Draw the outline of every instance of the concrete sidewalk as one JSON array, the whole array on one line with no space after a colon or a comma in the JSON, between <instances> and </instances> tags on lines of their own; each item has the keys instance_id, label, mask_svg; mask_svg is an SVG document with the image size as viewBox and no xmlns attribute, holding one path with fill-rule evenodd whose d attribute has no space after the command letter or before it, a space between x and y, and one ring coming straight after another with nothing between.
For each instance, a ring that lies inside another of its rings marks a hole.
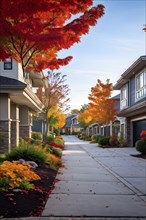
<instances>
[{"instance_id":1,"label":"concrete sidewalk","mask_svg":"<svg viewBox=\"0 0 146 220\"><path fill-rule=\"evenodd\" d=\"M90 217L87 219L98 219L93 217L100 217L99 219L105 219L102 217L110 217L109 220L113 217L117 217L117 219L128 219L126 218L135 219L146 218L146 160L141 159L130 156L130 154L138 154L134 148L122 148L104 149L100 148L95 144L89 144L89 142L82 141L73 136L64 136L66 146L63 152L63 158L64 167L59 170L57 177L60 181L55 183L55 187L47 202L41 217L57 216L55 217L77 217Z\"/></svg>"}]
</instances>

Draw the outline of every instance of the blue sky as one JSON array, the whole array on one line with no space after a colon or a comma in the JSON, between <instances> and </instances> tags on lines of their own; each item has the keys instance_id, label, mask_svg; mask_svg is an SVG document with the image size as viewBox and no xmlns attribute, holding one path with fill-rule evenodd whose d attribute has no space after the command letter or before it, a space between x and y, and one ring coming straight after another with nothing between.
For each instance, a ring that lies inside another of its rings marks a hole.
<instances>
[{"instance_id":1,"label":"blue sky","mask_svg":"<svg viewBox=\"0 0 146 220\"><path fill-rule=\"evenodd\" d=\"M61 67L59 71L67 75L67 83L71 89L70 96L71 101L70 103L71 109L77 108L80 109L82 104L88 103L88 95L92 87L96 85L98 78L104 83L108 78L114 85L120 77L123 72L136 60L141 56L146 54L145 49L146 32L142 30L144 24L146 24L146 0L99 0L94 2L95 5L99 4L103 4L105 7L105 15L99 19L97 25L91 28L89 34L81 37L81 42L72 46L70 49L61 51L59 54L59 57L65 57L69 55L73 55L73 59L68 66ZM117 92L113 93L117 95Z\"/></svg>"}]
</instances>

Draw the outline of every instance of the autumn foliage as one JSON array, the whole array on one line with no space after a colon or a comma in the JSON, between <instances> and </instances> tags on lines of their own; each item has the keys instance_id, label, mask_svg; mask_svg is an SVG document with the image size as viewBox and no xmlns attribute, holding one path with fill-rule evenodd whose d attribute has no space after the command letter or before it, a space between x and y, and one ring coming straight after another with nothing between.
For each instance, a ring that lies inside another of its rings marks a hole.
<instances>
[{"instance_id":1,"label":"autumn foliage","mask_svg":"<svg viewBox=\"0 0 146 220\"><path fill-rule=\"evenodd\" d=\"M33 171L32 170L30 165L22 164L19 163L19 161L14 161L10 162L8 161L4 161L0 166L0 191L7 191L10 189L18 188L25 189L29 189L34 188L34 185L31 183L32 181L40 179L40 177Z\"/></svg>"},{"instance_id":2,"label":"autumn foliage","mask_svg":"<svg viewBox=\"0 0 146 220\"><path fill-rule=\"evenodd\" d=\"M57 106L53 106L53 108L52 106L48 113L49 123L52 127L57 128L55 129L62 128L65 124L65 115L62 111L57 108Z\"/></svg>"},{"instance_id":3,"label":"autumn foliage","mask_svg":"<svg viewBox=\"0 0 146 220\"><path fill-rule=\"evenodd\" d=\"M142 130L140 134L141 140L145 140L146 142L146 130Z\"/></svg>"},{"instance_id":4,"label":"autumn foliage","mask_svg":"<svg viewBox=\"0 0 146 220\"><path fill-rule=\"evenodd\" d=\"M85 109L84 111L80 112L78 116L78 120L80 124L82 127L86 127L92 123L93 122L93 118L90 113L89 110L90 109Z\"/></svg>"},{"instance_id":5,"label":"autumn foliage","mask_svg":"<svg viewBox=\"0 0 146 220\"><path fill-rule=\"evenodd\" d=\"M66 75L62 75L61 72L56 72L56 73L52 71L48 71L48 73L47 78L48 76L47 85L47 89L46 87L43 91L43 88L39 88L37 94L38 98L41 100L45 107L44 108L43 118L46 123L46 124L43 136L44 136L44 142L45 140L46 135L47 136L49 124L50 125L56 128L64 127L63 126L65 122L65 118L63 112L68 108L68 104L69 100L67 97L70 91L68 85L64 83L66 83Z\"/></svg>"},{"instance_id":6,"label":"autumn foliage","mask_svg":"<svg viewBox=\"0 0 146 220\"><path fill-rule=\"evenodd\" d=\"M112 84L108 79L105 84L98 80L96 86L91 88L91 93L90 93L88 98L90 101L89 105L89 109L91 116L99 122L105 124L109 123L109 122L114 120L117 112L115 107L116 103L116 101L111 98L112 88Z\"/></svg>"},{"instance_id":7,"label":"autumn foliage","mask_svg":"<svg viewBox=\"0 0 146 220\"><path fill-rule=\"evenodd\" d=\"M57 57L57 54L60 50L69 48L75 43L81 42L80 41L81 36L88 33L90 26L95 26L98 20L104 13L104 5L98 5L92 8L93 2L92 0L37 0L39 1L33 0L0 0L0 59L4 60L5 58L10 57L21 63L23 69L35 72L37 72L47 68L54 69L58 69L62 65L66 65L72 58L71 56L61 59ZM80 14L77 18L73 19L72 16Z\"/></svg>"}]
</instances>

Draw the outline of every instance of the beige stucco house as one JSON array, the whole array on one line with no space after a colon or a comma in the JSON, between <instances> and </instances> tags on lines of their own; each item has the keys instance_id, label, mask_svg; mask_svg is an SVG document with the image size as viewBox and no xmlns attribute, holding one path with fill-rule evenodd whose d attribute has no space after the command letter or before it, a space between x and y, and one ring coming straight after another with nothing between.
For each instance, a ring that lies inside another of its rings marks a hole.
<instances>
[{"instance_id":1,"label":"beige stucco house","mask_svg":"<svg viewBox=\"0 0 146 220\"><path fill-rule=\"evenodd\" d=\"M33 90L34 87L43 86L45 85L45 81L44 81L42 73L30 74L32 73L25 73L25 76L23 76L23 72L20 64L10 59L6 59L6 62L0 62L0 152L5 152L10 151L13 146L19 146L19 137L26 137L30 138L31 136L32 119L32 115L42 112L43 108L44 107L42 103L35 94Z\"/></svg>"}]
</instances>

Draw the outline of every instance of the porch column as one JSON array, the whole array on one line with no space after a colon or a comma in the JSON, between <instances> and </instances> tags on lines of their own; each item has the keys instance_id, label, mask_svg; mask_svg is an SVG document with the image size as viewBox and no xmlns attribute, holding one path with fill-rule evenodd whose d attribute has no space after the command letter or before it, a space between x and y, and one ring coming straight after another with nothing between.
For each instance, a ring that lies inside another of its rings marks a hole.
<instances>
[{"instance_id":1,"label":"porch column","mask_svg":"<svg viewBox=\"0 0 146 220\"><path fill-rule=\"evenodd\" d=\"M1 94L0 95L0 153L5 153L9 151L10 151L11 145L11 128L10 111L10 99L9 94L3 94L5 93Z\"/></svg>"},{"instance_id":2,"label":"porch column","mask_svg":"<svg viewBox=\"0 0 146 220\"><path fill-rule=\"evenodd\" d=\"M111 120L110 125L110 136L114 135L113 134L113 122Z\"/></svg>"},{"instance_id":3,"label":"porch column","mask_svg":"<svg viewBox=\"0 0 146 220\"><path fill-rule=\"evenodd\" d=\"M11 143L12 147L15 147L19 145L19 107L15 104L11 104L11 120L12 118L11 125Z\"/></svg>"},{"instance_id":4,"label":"porch column","mask_svg":"<svg viewBox=\"0 0 146 220\"><path fill-rule=\"evenodd\" d=\"M99 130L98 134L101 135L102 135L101 130L101 126L100 125L98 126Z\"/></svg>"},{"instance_id":5,"label":"porch column","mask_svg":"<svg viewBox=\"0 0 146 220\"><path fill-rule=\"evenodd\" d=\"M132 145L132 141L131 128L131 123L130 118L126 118L125 125L125 135L127 142L128 147L131 147Z\"/></svg>"},{"instance_id":6,"label":"porch column","mask_svg":"<svg viewBox=\"0 0 146 220\"><path fill-rule=\"evenodd\" d=\"M32 115L29 110L29 108L25 106L21 106L19 109L19 114L20 124L20 128L19 133L20 131L20 137L24 138L28 137L26 138L31 138L32 124Z\"/></svg>"}]
</instances>

